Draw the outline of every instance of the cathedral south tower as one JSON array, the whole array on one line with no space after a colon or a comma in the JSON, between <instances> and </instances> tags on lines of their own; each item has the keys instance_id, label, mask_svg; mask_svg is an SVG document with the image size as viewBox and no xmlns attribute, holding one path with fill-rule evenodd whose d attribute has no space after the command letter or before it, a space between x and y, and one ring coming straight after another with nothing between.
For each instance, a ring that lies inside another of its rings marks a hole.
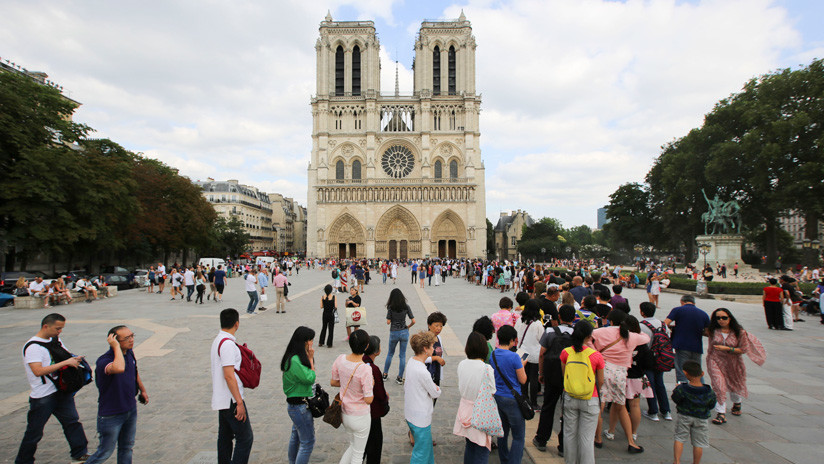
<instances>
[{"instance_id":1,"label":"cathedral south tower","mask_svg":"<svg viewBox=\"0 0 824 464\"><path fill-rule=\"evenodd\" d=\"M416 258L435 257L472 258L485 256L486 228L484 171L479 142L479 116L481 99L475 88L475 41L469 21L462 15L455 21L423 21L415 42L414 87L412 93L396 91L387 94L380 91L379 43L373 21L334 21L329 14L320 26L317 44L317 94L311 101L313 123L311 160L308 170L308 208L307 255L316 257L357 258Z\"/></svg>"}]
</instances>

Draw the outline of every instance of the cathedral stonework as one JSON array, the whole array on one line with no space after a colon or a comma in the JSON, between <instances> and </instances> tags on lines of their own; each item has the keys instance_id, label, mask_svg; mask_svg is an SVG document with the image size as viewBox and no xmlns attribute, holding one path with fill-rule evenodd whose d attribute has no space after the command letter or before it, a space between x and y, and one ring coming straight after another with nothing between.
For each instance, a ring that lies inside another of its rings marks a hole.
<instances>
[{"instance_id":1,"label":"cathedral stonework","mask_svg":"<svg viewBox=\"0 0 824 464\"><path fill-rule=\"evenodd\" d=\"M486 250L486 228L484 171L479 142L479 116L481 99L475 90L475 41L469 21L462 15L455 21L423 21L415 43L414 88L412 94L401 94L396 84L394 93L380 94L379 41L372 21L333 21L330 15L321 23L317 43L317 94L311 100L313 124L311 161L308 170L308 256L361 258L482 257Z\"/></svg>"}]
</instances>

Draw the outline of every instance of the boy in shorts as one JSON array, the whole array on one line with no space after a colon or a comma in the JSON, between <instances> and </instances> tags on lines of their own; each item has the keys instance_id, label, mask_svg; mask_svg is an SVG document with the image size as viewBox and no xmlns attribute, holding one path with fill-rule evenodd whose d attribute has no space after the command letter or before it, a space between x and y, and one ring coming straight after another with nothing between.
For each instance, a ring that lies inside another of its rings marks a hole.
<instances>
[{"instance_id":1,"label":"boy in shorts","mask_svg":"<svg viewBox=\"0 0 824 464\"><path fill-rule=\"evenodd\" d=\"M682 365L684 373L688 379L688 383L679 384L674 390L671 397L676 405L678 416L675 426L674 443L674 464L679 464L685 441L689 438L693 447L693 464L699 464L703 453L703 448L709 447L709 419L716 402L716 395L710 386L702 383L701 379L704 373L699 363L692 361L687 361Z\"/></svg>"}]
</instances>

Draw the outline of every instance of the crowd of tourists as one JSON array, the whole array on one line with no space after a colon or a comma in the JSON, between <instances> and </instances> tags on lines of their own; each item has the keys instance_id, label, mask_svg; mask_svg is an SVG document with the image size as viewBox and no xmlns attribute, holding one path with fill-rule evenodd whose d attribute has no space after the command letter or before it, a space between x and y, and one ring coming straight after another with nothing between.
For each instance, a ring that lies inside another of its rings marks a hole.
<instances>
[{"instance_id":1,"label":"crowd of tourists","mask_svg":"<svg viewBox=\"0 0 824 464\"><path fill-rule=\"evenodd\" d=\"M531 443L544 452L553 432L556 408L561 408L557 450L567 463L591 463L604 440L617 440L619 425L630 454L644 453L641 421L675 421L674 460L679 463L685 442L691 443L696 464L709 444L709 424L725 425L728 414L740 416L747 395L745 355L761 366L767 355L759 340L741 326L730 310L720 307L708 315L688 294L660 320L657 298L638 304L635 315L622 292L627 283L621 270L589 263L572 263L568 272L549 266L462 260L328 260L310 260L304 265L330 272L331 283L322 290L319 347L333 347L339 293L346 295L344 307L358 308L373 271L381 274L380 285L392 285L409 273L412 284L444 285L453 280L504 293L495 311L476 320L464 346L466 358L457 365L459 403L452 432L465 440L464 463L484 463L495 447L502 463L521 463L525 441L525 421L538 415L538 429ZM339 355L329 367L331 386L341 389L329 408L317 409L324 392L316 381L315 330L305 326L296 327L280 361L288 414L293 424L288 450L289 463L308 463L316 441L314 419L335 410L349 443L340 463L381 462L383 436L381 420L391 409L384 385L391 375L404 390L403 409L412 448L411 463L434 463L432 417L445 373L446 357L440 334L448 320L440 311L428 314L426 330L409 335L417 320L400 287L392 289L387 302L388 350L382 365L378 360L384 349L380 336L347 323L348 354ZM71 355L59 336L65 324L65 317L53 313L42 320L40 331L24 347L24 365L32 389L28 424L16 462L31 463L46 421L54 414L61 422L76 462L104 462L117 448L119 461L129 462L136 424L136 400L148 402L148 394L139 377L132 350L134 335L126 326L116 326L109 333L110 350L96 361L94 379L99 390L98 431L101 442L95 455L87 455L87 441L74 404L73 394L62 390L54 377L66 367L83 366L82 358ZM212 408L218 412L218 463L247 463L254 439L243 391L256 386L251 352L235 338L240 325L239 311L230 308L220 311L220 331L211 345ZM283 261L251 266L242 275L251 301L246 313L255 314L259 296L275 285L278 312L286 312L289 267ZM214 286L208 297L221 302L227 276L224 269L195 266L172 270L156 284L162 294L164 281L180 279L172 298L197 291L200 302L206 285ZM772 282L764 291L765 311L771 329L779 323L770 301L777 296L782 304L794 299L788 290ZM674 370L677 387L668 392L663 377ZM395 355L398 359L397 375L392 376ZM167 274L160 264L154 276Z\"/></svg>"}]
</instances>

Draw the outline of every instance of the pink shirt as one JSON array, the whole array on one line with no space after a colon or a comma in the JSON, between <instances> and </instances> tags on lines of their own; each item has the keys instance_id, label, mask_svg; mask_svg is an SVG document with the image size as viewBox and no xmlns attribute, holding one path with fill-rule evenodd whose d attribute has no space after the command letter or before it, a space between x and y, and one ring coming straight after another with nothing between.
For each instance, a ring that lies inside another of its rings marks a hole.
<instances>
[{"instance_id":1,"label":"pink shirt","mask_svg":"<svg viewBox=\"0 0 824 464\"><path fill-rule=\"evenodd\" d=\"M286 277L282 274L279 274L273 278L272 281L273 286L277 287L278 288L282 288L289 283Z\"/></svg>"},{"instance_id":2,"label":"pink shirt","mask_svg":"<svg viewBox=\"0 0 824 464\"><path fill-rule=\"evenodd\" d=\"M504 325L509 325L514 327L515 323L520 319L520 313L511 311L506 309L502 309L497 312L491 316L491 318L495 332L497 332ZM499 345L496 340L496 346L500 346Z\"/></svg>"},{"instance_id":3,"label":"pink shirt","mask_svg":"<svg viewBox=\"0 0 824 464\"><path fill-rule=\"evenodd\" d=\"M638 345L645 344L650 341L650 337L643 333L636 333L630 332L628 341L622 340L605 350L602 350L612 343L618 338L620 338L619 327L613 326L595 329L592 336L593 342L593 348L600 351L605 361L612 364L629 368L632 364L632 353Z\"/></svg>"},{"instance_id":4,"label":"pink shirt","mask_svg":"<svg viewBox=\"0 0 824 464\"><path fill-rule=\"evenodd\" d=\"M340 390L342 405L342 412L348 415L358 416L370 414L370 405L365 402L364 397L373 397L373 389L374 381L371 367L362 362L352 362L347 360L345 355L340 355L334 362L332 366L331 379L340 381ZM354 370L355 374L348 382ZM347 382L349 385L347 389Z\"/></svg>"}]
</instances>

